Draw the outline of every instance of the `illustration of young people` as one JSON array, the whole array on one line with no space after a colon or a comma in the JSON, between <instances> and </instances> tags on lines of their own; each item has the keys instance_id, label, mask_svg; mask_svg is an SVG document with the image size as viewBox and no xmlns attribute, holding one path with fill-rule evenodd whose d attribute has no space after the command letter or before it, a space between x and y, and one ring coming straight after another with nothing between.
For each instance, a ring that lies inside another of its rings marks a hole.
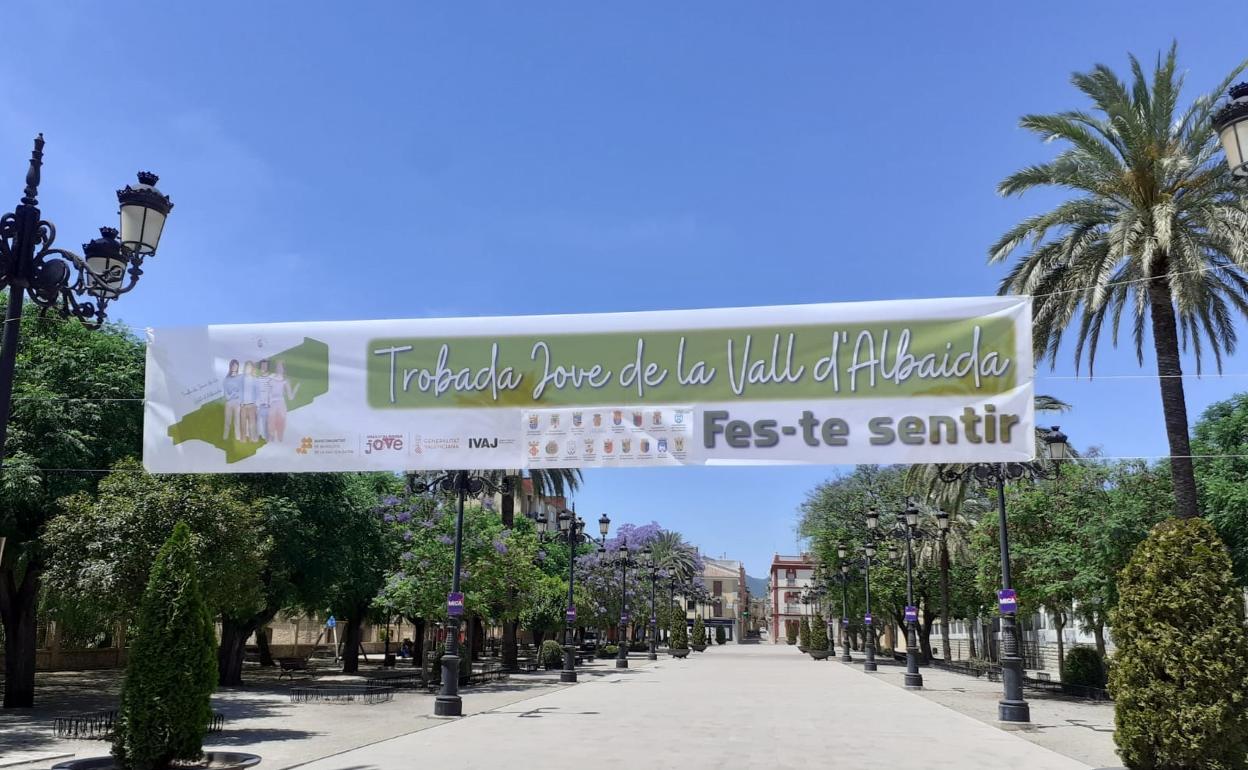
<instances>
[{"instance_id":1,"label":"illustration of young people","mask_svg":"<svg viewBox=\"0 0 1248 770\"><path fill-rule=\"evenodd\" d=\"M265 441L269 440L268 420L272 390L272 382L269 370L269 363L267 359L261 359L257 365L257 397L256 401L257 413L257 425L259 437Z\"/></svg>"},{"instance_id":2,"label":"illustration of young people","mask_svg":"<svg viewBox=\"0 0 1248 770\"><path fill-rule=\"evenodd\" d=\"M269 440L279 444L283 442L286 427L288 406L287 402L294 399L300 386L300 382L292 385L286 374L284 362L278 359L275 363L275 372L268 379L271 386L269 395L267 416Z\"/></svg>"},{"instance_id":3,"label":"illustration of young people","mask_svg":"<svg viewBox=\"0 0 1248 770\"><path fill-rule=\"evenodd\" d=\"M243 382L241 408L243 427L244 441L253 442L258 441L258 436L256 423L257 417L257 405L258 381L255 375L255 364L250 361L246 361L243 368Z\"/></svg>"},{"instance_id":4,"label":"illustration of young people","mask_svg":"<svg viewBox=\"0 0 1248 770\"><path fill-rule=\"evenodd\" d=\"M228 440L232 425L235 441L242 441L241 408L243 392L243 378L239 370L240 365L238 359L233 359L229 362L228 373L223 382L223 391L225 399L223 438Z\"/></svg>"}]
</instances>

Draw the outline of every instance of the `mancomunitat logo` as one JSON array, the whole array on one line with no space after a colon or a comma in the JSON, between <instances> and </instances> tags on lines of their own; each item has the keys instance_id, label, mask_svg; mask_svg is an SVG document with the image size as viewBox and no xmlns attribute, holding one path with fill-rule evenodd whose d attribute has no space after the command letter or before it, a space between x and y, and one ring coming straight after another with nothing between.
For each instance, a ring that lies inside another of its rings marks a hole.
<instances>
[{"instance_id":1,"label":"mancomunitat logo","mask_svg":"<svg viewBox=\"0 0 1248 770\"><path fill-rule=\"evenodd\" d=\"M300 440L300 444L296 449L296 453L301 454L308 454L312 448L313 444L313 438L305 436Z\"/></svg>"}]
</instances>

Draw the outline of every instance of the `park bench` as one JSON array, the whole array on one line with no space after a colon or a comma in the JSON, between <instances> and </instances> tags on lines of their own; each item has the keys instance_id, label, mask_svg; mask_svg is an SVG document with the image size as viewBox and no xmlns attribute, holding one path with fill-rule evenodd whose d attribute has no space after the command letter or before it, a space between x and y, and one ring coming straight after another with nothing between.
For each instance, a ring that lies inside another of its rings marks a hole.
<instances>
[{"instance_id":1,"label":"park bench","mask_svg":"<svg viewBox=\"0 0 1248 770\"><path fill-rule=\"evenodd\" d=\"M275 659L275 661L279 667L278 680L284 675L293 680L293 676L296 671L308 671L309 667L309 662L307 658L298 658L284 657Z\"/></svg>"}]
</instances>

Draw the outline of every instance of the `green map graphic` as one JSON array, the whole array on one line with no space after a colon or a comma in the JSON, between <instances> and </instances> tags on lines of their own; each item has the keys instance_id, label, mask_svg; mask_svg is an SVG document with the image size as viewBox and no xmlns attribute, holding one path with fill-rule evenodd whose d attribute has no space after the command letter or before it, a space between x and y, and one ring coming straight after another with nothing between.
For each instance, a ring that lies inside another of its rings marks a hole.
<instances>
[{"instance_id":1,"label":"green map graphic","mask_svg":"<svg viewBox=\"0 0 1248 770\"><path fill-rule=\"evenodd\" d=\"M295 398L288 401L288 412L309 405L316 397L327 393L329 364L327 343L305 337L302 344L267 356L271 370L279 360L284 363L288 380L292 386L299 385ZM252 456L266 443L263 439L255 443L234 441L232 427L228 438L222 438L225 413L225 401L223 396L204 404L168 428L168 434L175 445L190 440L204 441L224 451L227 463L234 463Z\"/></svg>"}]
</instances>

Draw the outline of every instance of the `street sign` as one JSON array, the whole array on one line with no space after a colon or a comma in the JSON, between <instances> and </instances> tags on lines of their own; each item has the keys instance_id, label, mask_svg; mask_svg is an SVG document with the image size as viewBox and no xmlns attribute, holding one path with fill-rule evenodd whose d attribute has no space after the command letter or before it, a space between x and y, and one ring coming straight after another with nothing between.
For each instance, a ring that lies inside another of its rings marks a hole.
<instances>
[{"instance_id":1,"label":"street sign","mask_svg":"<svg viewBox=\"0 0 1248 770\"><path fill-rule=\"evenodd\" d=\"M462 616L464 612L464 597L463 593L456 592L448 593L447 602L448 615L456 617Z\"/></svg>"},{"instance_id":2,"label":"street sign","mask_svg":"<svg viewBox=\"0 0 1248 770\"><path fill-rule=\"evenodd\" d=\"M1002 614L1015 614L1018 609L1016 591L1013 589L1002 589L998 591L999 609Z\"/></svg>"},{"instance_id":3,"label":"street sign","mask_svg":"<svg viewBox=\"0 0 1248 770\"><path fill-rule=\"evenodd\" d=\"M568 606L566 610L566 619L567 623L571 624L576 622L577 616L577 612L575 606Z\"/></svg>"},{"instance_id":4,"label":"street sign","mask_svg":"<svg viewBox=\"0 0 1248 770\"><path fill-rule=\"evenodd\" d=\"M335 617L330 615L326 622L326 628L332 629L336 627L336 621Z\"/></svg>"},{"instance_id":5,"label":"street sign","mask_svg":"<svg viewBox=\"0 0 1248 770\"><path fill-rule=\"evenodd\" d=\"M918 618L918 610L917 606L906 606L904 610L904 617L906 622L917 622Z\"/></svg>"},{"instance_id":6,"label":"street sign","mask_svg":"<svg viewBox=\"0 0 1248 770\"><path fill-rule=\"evenodd\" d=\"M872 616L869 612L864 615L864 623L869 626L872 625Z\"/></svg>"}]
</instances>

